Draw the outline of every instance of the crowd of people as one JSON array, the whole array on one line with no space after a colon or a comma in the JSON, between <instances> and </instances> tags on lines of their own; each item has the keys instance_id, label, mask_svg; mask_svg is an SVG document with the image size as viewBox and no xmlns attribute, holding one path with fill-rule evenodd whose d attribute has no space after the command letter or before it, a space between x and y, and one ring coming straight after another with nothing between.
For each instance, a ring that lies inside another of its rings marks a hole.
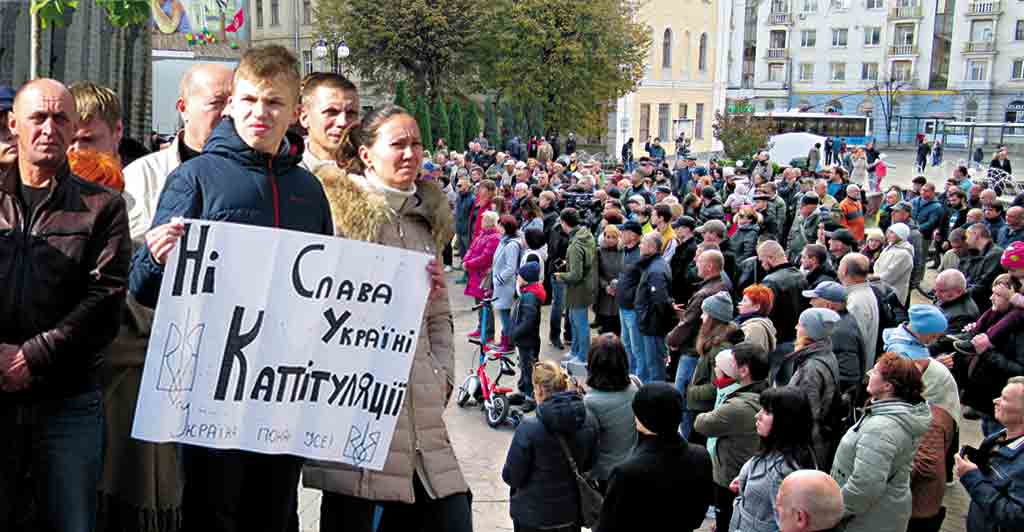
<instances>
[{"instance_id":1,"label":"crowd of people","mask_svg":"<svg viewBox=\"0 0 1024 532\"><path fill-rule=\"evenodd\" d=\"M910 188L881 189L880 154L868 144L850 172L826 158L825 171L781 165L761 152L747 165L728 167L686 156L670 163L656 141L646 156L612 168L579 154L571 134L564 147L543 138L494 146L482 133L462 150L425 149L410 112L390 104L361 115L357 86L338 74L318 73L299 80L294 56L271 45L248 50L234 72L218 64L193 67L181 81L177 105L184 127L170 143L148 154L125 137L117 95L101 85L40 79L0 93L0 277L8 286L0 300L0 528L7 530L296 531L298 483L323 491L320 526L323 531L472 530L472 499L442 415L455 386L452 316L445 271L460 271L457 287L484 305L474 333L495 352L518 352L521 368L515 401L528 415L516 429L501 475L511 490L510 514L517 531L658 528L697 529L711 507L717 530L938 530L944 519L944 488L956 472L971 498L969 532L1024 528L1024 340L1024 197L1005 205L997 192L959 166L944 184L917 177ZM138 441L129 436L165 261L184 233L181 217L228 221L359 240L437 254L427 271L432 288L415 350L408 391L383 471L282 455ZM978 449L958 445L963 419L980 419L985 439ZM540 361L543 336L565 359ZM938 270L932 290L922 283L928 265ZM586 382L578 383L565 368L586 367ZM914 291L933 303L909 304ZM603 499L583 495L583 482Z\"/></svg>"}]
</instances>

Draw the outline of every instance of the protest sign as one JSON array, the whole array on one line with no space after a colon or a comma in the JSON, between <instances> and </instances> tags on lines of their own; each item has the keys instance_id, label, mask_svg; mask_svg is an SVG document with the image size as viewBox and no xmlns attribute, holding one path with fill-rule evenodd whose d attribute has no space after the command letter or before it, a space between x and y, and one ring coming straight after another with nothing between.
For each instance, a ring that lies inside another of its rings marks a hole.
<instances>
[{"instance_id":1,"label":"protest sign","mask_svg":"<svg viewBox=\"0 0 1024 532\"><path fill-rule=\"evenodd\" d=\"M167 260L143 374L133 432L136 439L277 454L283 453L345 463L378 470L383 468L404 397L430 287L426 267L432 257L427 254L320 235L211 221L185 220L185 234Z\"/></svg>"}]
</instances>

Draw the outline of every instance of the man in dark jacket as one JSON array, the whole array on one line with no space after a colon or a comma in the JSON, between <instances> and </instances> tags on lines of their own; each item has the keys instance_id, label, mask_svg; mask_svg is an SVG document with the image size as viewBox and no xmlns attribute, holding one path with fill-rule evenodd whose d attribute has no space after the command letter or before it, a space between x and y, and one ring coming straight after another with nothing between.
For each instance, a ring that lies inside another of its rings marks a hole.
<instances>
[{"instance_id":1,"label":"man in dark jacket","mask_svg":"<svg viewBox=\"0 0 1024 532\"><path fill-rule=\"evenodd\" d=\"M74 99L65 86L51 79L38 79L25 84L16 95L8 123L17 140L18 160L0 173L0 246L0 374L0 530L93 530L96 525L97 486L102 472L103 412L99 375L104 350L117 335L131 252L126 206L120 194L72 175L65 155L78 119ZM31 494L40 495L31 514Z\"/></svg>"},{"instance_id":2,"label":"man in dark jacket","mask_svg":"<svg viewBox=\"0 0 1024 532\"><path fill-rule=\"evenodd\" d=\"M571 236L566 253L566 267L555 273L555 281L566 286L565 302L572 331L572 339L571 358L585 365L590 344L589 307L594 303L598 284L598 274L596 241L587 227L583 225L577 210L573 208L565 208L560 215L562 228Z\"/></svg>"},{"instance_id":3,"label":"man in dark jacket","mask_svg":"<svg viewBox=\"0 0 1024 532\"><path fill-rule=\"evenodd\" d=\"M947 333L953 335L961 333L965 326L975 322L980 315L978 307L967 290L967 282L963 273L958 270L951 269L939 273L935 280L934 288L937 304L946 317L948 324Z\"/></svg>"},{"instance_id":4,"label":"man in dark jacket","mask_svg":"<svg viewBox=\"0 0 1024 532\"><path fill-rule=\"evenodd\" d=\"M688 216L683 216L672 223L676 234L677 244L676 250L670 261L670 268L672 275L672 296L674 301L687 301L692 294L694 289L687 273L696 256L698 243L695 237L696 220Z\"/></svg>"},{"instance_id":5,"label":"man in dark jacket","mask_svg":"<svg viewBox=\"0 0 1024 532\"><path fill-rule=\"evenodd\" d=\"M808 192L801 197L800 205L789 232L788 240L787 257L791 263L799 262L802 249L809 244L817 243L820 215L818 211L819 199L816 193Z\"/></svg>"},{"instance_id":6,"label":"man in dark jacket","mask_svg":"<svg viewBox=\"0 0 1024 532\"><path fill-rule=\"evenodd\" d=\"M961 260L960 270L964 273L967 280L967 289L982 314L991 307L990 297L992 285L998 275L1003 272L1000 263L1003 249L993 242L993 237L986 225L978 223L971 226L966 232L966 245L969 251L968 257Z\"/></svg>"},{"instance_id":7,"label":"man in dark jacket","mask_svg":"<svg viewBox=\"0 0 1024 532\"><path fill-rule=\"evenodd\" d=\"M635 266L641 258L639 246L642 236L642 228L639 223L631 221L623 224L621 231L621 238L624 256L622 269L614 286L615 297L618 308L621 325L621 338L629 358L630 373L636 375L639 370L639 357L643 356L642 342L635 309L635 298L637 287L643 270Z\"/></svg>"},{"instance_id":8,"label":"man in dark jacket","mask_svg":"<svg viewBox=\"0 0 1024 532\"><path fill-rule=\"evenodd\" d=\"M839 364L839 378L840 390L844 392L858 387L869 368L864 367L864 361L875 357L867 352L867 346L854 317L846 309L847 291L841 284L834 282L825 282L812 289L803 291L804 297L810 298L810 307L831 309L839 315L840 319L835 325L831 335L832 350Z\"/></svg>"},{"instance_id":9,"label":"man in dark jacket","mask_svg":"<svg viewBox=\"0 0 1024 532\"><path fill-rule=\"evenodd\" d=\"M1004 249L1008 248L1013 242L1024 241L1024 207L1014 206L1008 209L1006 215L1006 224L999 235L997 235L997 244Z\"/></svg>"},{"instance_id":10,"label":"man in dark jacket","mask_svg":"<svg viewBox=\"0 0 1024 532\"><path fill-rule=\"evenodd\" d=\"M467 175L463 177L457 177L458 181L456 185L457 191L457 196L454 215L455 219L455 228L460 256L464 259L470 244L472 235L472 226L473 211L476 204L476 197L472 190L471 183Z\"/></svg>"},{"instance_id":11,"label":"man in dark jacket","mask_svg":"<svg viewBox=\"0 0 1024 532\"><path fill-rule=\"evenodd\" d=\"M713 483L711 458L704 447L690 444L678 434L677 430L683 414L683 401L678 391L666 383L651 383L643 386L634 396L632 407L637 423L639 438L631 456L612 470L599 524L594 532L630 532L636 530L657 530L665 528L666 523L672 523L672 529L683 532L696 530L701 526L707 509L712 501ZM687 497L679 497L678 493L689 493Z\"/></svg>"},{"instance_id":12,"label":"man in dark jacket","mask_svg":"<svg viewBox=\"0 0 1024 532\"><path fill-rule=\"evenodd\" d=\"M701 190L702 201L702 205L699 217L699 221L704 222L711 220L724 220L725 216L724 207L715 190L713 187L706 187Z\"/></svg>"},{"instance_id":13,"label":"man in dark jacket","mask_svg":"<svg viewBox=\"0 0 1024 532\"><path fill-rule=\"evenodd\" d=\"M136 252L130 278L130 291L141 304L155 308L167 256L184 233L184 226L174 218L211 219L325 235L334 235L330 207L319 181L300 166L303 146L301 139L285 135L297 107L299 84L295 57L281 46L270 46L248 50L236 70L229 116L216 127L201 154L180 166L169 176L154 217L153 228L146 235L146 245ZM244 451L182 446L187 479L183 502L186 530L234 531L243 530L285 531L294 515L302 459L287 455L266 455Z\"/></svg>"},{"instance_id":14,"label":"man in dark jacket","mask_svg":"<svg viewBox=\"0 0 1024 532\"><path fill-rule=\"evenodd\" d=\"M817 244L806 245L800 255L800 262L801 270L805 276L807 287L813 289L822 283L827 282L833 282L837 281L837 274L828 259L828 251L823 245Z\"/></svg>"},{"instance_id":15,"label":"man in dark jacket","mask_svg":"<svg viewBox=\"0 0 1024 532\"><path fill-rule=\"evenodd\" d=\"M565 305L566 287L565 283L559 282L555 279L555 274L561 264L564 269L568 250L570 235L559 221L551 229L548 238L547 250L548 254L545 274L549 279L549 283L551 287L551 305L549 325L549 342L558 350L564 349L563 338L563 316L564 318L564 336L565 342L571 342L572 336L572 330L569 324L567 309Z\"/></svg>"},{"instance_id":16,"label":"man in dark jacket","mask_svg":"<svg viewBox=\"0 0 1024 532\"><path fill-rule=\"evenodd\" d=\"M634 303L640 335L643 355L638 357L639 365L637 376L645 383L665 380L665 335L671 328L672 299L669 292L672 279L671 274L661 255L662 244L660 235L655 231L643 236L640 246L640 259L636 266L642 272L636 291Z\"/></svg>"},{"instance_id":17,"label":"man in dark jacket","mask_svg":"<svg viewBox=\"0 0 1024 532\"><path fill-rule=\"evenodd\" d=\"M802 295L808 284L798 269L789 263L780 245L774 241L767 241L758 246L758 258L766 273L763 284L772 290L774 297L772 310L769 316L777 330L778 352L792 352L792 344L796 337L796 326L799 314L807 307Z\"/></svg>"},{"instance_id":18,"label":"man in dark jacket","mask_svg":"<svg viewBox=\"0 0 1024 532\"><path fill-rule=\"evenodd\" d=\"M935 185L930 182L921 187L921 195L912 200L913 218L917 223L922 236L922 247L926 255L923 259L927 260L927 254L931 252L933 240L943 217L943 207L936 199Z\"/></svg>"},{"instance_id":19,"label":"man in dark jacket","mask_svg":"<svg viewBox=\"0 0 1024 532\"><path fill-rule=\"evenodd\" d=\"M523 412L531 412L536 406L533 395L533 386L532 382L533 364L539 360L541 308L546 296L540 277L541 268L539 262L528 262L519 268L517 281L519 289L519 296L512 309L512 329L509 335L511 342L518 350L520 367L518 385L519 393L510 395L510 403L523 405Z\"/></svg>"}]
</instances>

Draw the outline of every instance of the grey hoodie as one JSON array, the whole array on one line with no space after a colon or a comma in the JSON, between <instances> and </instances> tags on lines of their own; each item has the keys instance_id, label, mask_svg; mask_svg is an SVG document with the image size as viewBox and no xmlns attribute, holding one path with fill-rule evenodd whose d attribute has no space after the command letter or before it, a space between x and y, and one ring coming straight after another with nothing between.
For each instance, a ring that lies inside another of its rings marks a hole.
<instances>
[{"instance_id":1,"label":"grey hoodie","mask_svg":"<svg viewBox=\"0 0 1024 532\"><path fill-rule=\"evenodd\" d=\"M846 532L905 532L911 515L911 503L910 478L914 456L920 440L927 430L931 421L931 411L925 400L913 405L898 399L870 402L863 418L850 428L840 442L833 464L831 475L841 486L845 507Z\"/></svg>"}]
</instances>

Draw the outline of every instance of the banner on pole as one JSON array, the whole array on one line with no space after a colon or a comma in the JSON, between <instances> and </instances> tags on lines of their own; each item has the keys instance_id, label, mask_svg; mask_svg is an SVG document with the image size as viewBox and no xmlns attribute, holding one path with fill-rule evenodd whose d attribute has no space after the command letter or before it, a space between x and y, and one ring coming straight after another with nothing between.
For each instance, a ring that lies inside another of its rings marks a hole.
<instances>
[{"instance_id":1,"label":"banner on pole","mask_svg":"<svg viewBox=\"0 0 1024 532\"><path fill-rule=\"evenodd\" d=\"M378 470L384 466L398 416L407 393L407 383L430 288L426 270L431 255L361 242L291 231L200 220L185 220L185 234L167 261L146 358L132 437L153 442L176 442L207 447L293 455L345 463Z\"/></svg>"}]
</instances>

